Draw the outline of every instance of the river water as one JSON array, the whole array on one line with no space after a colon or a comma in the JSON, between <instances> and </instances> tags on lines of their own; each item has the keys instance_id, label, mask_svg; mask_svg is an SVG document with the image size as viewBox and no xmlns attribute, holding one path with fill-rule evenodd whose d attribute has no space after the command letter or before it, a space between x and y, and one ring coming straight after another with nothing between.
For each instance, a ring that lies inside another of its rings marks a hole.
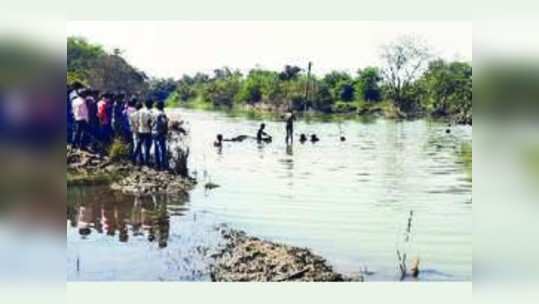
<instances>
[{"instance_id":1,"label":"river water","mask_svg":"<svg viewBox=\"0 0 539 304\"><path fill-rule=\"evenodd\" d=\"M472 279L472 184L458 155L461 145L472 142L472 127L453 126L450 133L446 133L447 125L423 120L399 122L381 119L370 121L348 120L339 122L299 121L295 124L296 142L287 148L284 138L284 123L277 121L266 121L267 131L275 139L269 144L259 144L251 140L235 143L225 143L221 150L211 146L216 134L222 133L225 138L243 134L254 135L261 121L214 112L202 112L177 109L168 111L171 117L188 121L191 134L190 170L200 183L186 198L173 199L164 197L137 199L94 187L68 189L67 241L68 247L67 267L69 280L208 280L208 253L215 249L220 240L215 227L222 224L245 231L251 235L296 246L307 247L325 258L337 271L351 275L363 272L367 281L399 280L397 250L410 258L419 256L421 272L419 281L459 281ZM298 143L299 133L316 133L321 140L317 143ZM205 190L203 185L210 181L221 186L211 190ZM411 211L411 234L406 232ZM339 139L341 134L347 138L343 143Z\"/></svg>"}]
</instances>

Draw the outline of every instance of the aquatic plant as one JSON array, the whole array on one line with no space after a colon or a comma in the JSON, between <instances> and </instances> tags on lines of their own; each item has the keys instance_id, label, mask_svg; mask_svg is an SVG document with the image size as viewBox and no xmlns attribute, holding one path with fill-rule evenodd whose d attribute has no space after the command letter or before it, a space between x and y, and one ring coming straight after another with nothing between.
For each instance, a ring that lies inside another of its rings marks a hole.
<instances>
[{"instance_id":1,"label":"aquatic plant","mask_svg":"<svg viewBox=\"0 0 539 304\"><path fill-rule=\"evenodd\" d=\"M397 255L399 268L400 272L400 280L404 280L408 274L409 271L413 277L417 277L419 274L419 257L415 257L412 261L410 269L409 270L407 264L408 254L404 249L402 252L398 249L396 251ZM411 240L412 230L412 222L414 213L412 209L410 211L404 236L404 246L408 246Z\"/></svg>"}]
</instances>

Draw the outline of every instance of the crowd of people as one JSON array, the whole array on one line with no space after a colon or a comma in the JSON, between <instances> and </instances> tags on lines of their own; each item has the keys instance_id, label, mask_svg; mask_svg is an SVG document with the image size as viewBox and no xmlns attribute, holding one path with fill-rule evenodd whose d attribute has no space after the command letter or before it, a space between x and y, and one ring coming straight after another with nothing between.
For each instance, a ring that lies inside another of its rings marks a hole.
<instances>
[{"instance_id":1,"label":"crowd of people","mask_svg":"<svg viewBox=\"0 0 539 304\"><path fill-rule=\"evenodd\" d=\"M129 147L130 157L135 165L153 166L159 170L168 170L167 144L168 118L164 111L164 102L147 99L143 103L135 97L130 97L123 93L102 92L86 87L80 83L75 83L67 88L67 143L74 148L85 150L92 149L98 151L107 151L114 139L120 140Z\"/></svg>"}]
</instances>

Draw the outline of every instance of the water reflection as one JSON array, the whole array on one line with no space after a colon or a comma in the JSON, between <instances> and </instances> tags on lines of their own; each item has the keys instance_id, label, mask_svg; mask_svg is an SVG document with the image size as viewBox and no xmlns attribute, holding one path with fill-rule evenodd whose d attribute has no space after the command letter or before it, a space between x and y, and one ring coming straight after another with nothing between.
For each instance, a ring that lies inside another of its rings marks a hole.
<instances>
[{"instance_id":1,"label":"water reflection","mask_svg":"<svg viewBox=\"0 0 539 304\"><path fill-rule=\"evenodd\" d=\"M317 133L322 140L315 145L309 143L286 147L282 122L267 121L267 128L274 137L272 144L258 144L252 141L225 144L222 153L212 145L216 135L226 129L228 134L253 134L260 122L230 118L218 113L204 113L178 110L179 117L192 122L193 140L191 144L190 168L200 183L190 194L189 211L185 203L158 198L128 198L101 190L83 191L68 189L70 206L68 213L68 278L78 280L207 280L207 260L201 248L215 248L221 237L214 226L223 223L262 238L308 248L321 255L340 272L351 274L368 265L369 281L399 279L395 249L404 223L411 209L417 216L413 226L414 238L407 253L421 258L422 273L419 280L471 280L472 251L471 180L458 153L463 143L472 143L471 128L453 126L450 135L445 132L446 126L425 121L398 122L381 120L367 124L355 121L346 121L339 126L333 123L298 121L297 132ZM208 192L203 185L207 180L222 186ZM346 142L339 142L340 134L346 134ZM75 267L80 257L80 272Z\"/></svg>"},{"instance_id":2,"label":"water reflection","mask_svg":"<svg viewBox=\"0 0 539 304\"><path fill-rule=\"evenodd\" d=\"M293 145L287 145L286 148L286 154L289 156L293 156Z\"/></svg>"},{"instance_id":3,"label":"water reflection","mask_svg":"<svg viewBox=\"0 0 539 304\"><path fill-rule=\"evenodd\" d=\"M73 229L77 229L81 239L87 239L92 233L103 234L110 237L117 238L119 242L126 243L132 238L145 238L149 242L156 242L159 248L167 248L170 230L170 214L178 216L183 215L186 209L183 202L169 202L169 198L162 196L149 196L135 197L107 190L102 187L91 187L82 189L70 189L71 195L68 195L67 217L69 224Z\"/></svg>"}]
</instances>

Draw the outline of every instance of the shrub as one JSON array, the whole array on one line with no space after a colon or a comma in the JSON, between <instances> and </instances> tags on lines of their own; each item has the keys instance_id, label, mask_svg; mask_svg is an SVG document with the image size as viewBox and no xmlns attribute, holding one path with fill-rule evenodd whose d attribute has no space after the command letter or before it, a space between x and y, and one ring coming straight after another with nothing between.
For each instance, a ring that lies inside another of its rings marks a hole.
<instances>
[{"instance_id":1,"label":"shrub","mask_svg":"<svg viewBox=\"0 0 539 304\"><path fill-rule=\"evenodd\" d=\"M116 161L121 160L128 159L129 155L129 149L127 144L122 140L118 138L116 138L113 142L109 148L108 154L111 159L112 160Z\"/></svg>"},{"instance_id":2,"label":"shrub","mask_svg":"<svg viewBox=\"0 0 539 304\"><path fill-rule=\"evenodd\" d=\"M341 101L339 101L335 103L334 108L334 112L339 113L348 113L357 111L357 107L355 104Z\"/></svg>"}]
</instances>

